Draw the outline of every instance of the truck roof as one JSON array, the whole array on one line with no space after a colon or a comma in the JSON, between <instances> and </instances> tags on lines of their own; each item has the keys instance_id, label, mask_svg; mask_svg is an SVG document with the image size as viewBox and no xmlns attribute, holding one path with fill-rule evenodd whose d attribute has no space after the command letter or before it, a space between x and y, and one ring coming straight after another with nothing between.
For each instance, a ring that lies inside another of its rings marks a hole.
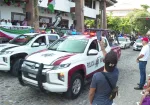
<instances>
[{"instance_id":1,"label":"truck roof","mask_svg":"<svg viewBox=\"0 0 150 105\"><path fill-rule=\"evenodd\" d=\"M39 35L39 33L27 33L23 35L29 35L30 36L35 35Z\"/></svg>"},{"instance_id":2,"label":"truck roof","mask_svg":"<svg viewBox=\"0 0 150 105\"><path fill-rule=\"evenodd\" d=\"M86 35L74 35L70 36L64 36L64 38L77 39L97 39L97 37L96 36ZM103 38L105 38L104 36Z\"/></svg>"}]
</instances>

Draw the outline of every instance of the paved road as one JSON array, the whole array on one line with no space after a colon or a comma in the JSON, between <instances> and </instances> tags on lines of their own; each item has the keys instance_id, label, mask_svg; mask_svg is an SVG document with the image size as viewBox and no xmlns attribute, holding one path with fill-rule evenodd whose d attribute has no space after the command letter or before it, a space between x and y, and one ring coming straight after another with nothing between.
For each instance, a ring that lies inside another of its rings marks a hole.
<instances>
[{"instance_id":1,"label":"paved road","mask_svg":"<svg viewBox=\"0 0 150 105\"><path fill-rule=\"evenodd\" d=\"M82 94L77 99L73 100L69 100L65 99L62 95L54 93L44 94L34 89L27 87L23 87L20 85L18 83L17 79L13 77L9 74L8 73L0 72L0 105L89 105L88 97L89 85L86 86ZM138 65L135 61L136 57L137 56L139 52L134 51L130 48L131 49L122 50L122 56L119 62L118 67L120 71L119 81L118 84L120 89L119 94L119 96L115 99L115 103L118 105L136 105L136 102L140 100L141 94L140 96L140 91L136 91L133 89L137 82L139 82L139 74ZM147 66L147 72L150 73L150 66ZM147 64L150 65L150 63Z\"/></svg>"}]
</instances>

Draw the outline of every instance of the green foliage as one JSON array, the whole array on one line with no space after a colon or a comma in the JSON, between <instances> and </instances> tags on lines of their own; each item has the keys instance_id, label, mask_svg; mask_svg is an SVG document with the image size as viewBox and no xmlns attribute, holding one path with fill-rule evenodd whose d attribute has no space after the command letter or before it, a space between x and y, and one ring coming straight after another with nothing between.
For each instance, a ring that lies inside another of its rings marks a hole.
<instances>
[{"instance_id":1,"label":"green foliage","mask_svg":"<svg viewBox=\"0 0 150 105\"><path fill-rule=\"evenodd\" d=\"M90 27L95 27L95 20L91 19L87 19L84 21L85 25L86 25Z\"/></svg>"},{"instance_id":2,"label":"green foliage","mask_svg":"<svg viewBox=\"0 0 150 105\"><path fill-rule=\"evenodd\" d=\"M146 20L147 17L150 17L150 14L147 9L150 7L147 5L142 5L140 6L144 9L139 10L141 9L137 10L139 9L132 11L134 12L131 12L127 15L130 20L130 24L131 23L134 30L139 33L143 35L147 33L150 28L150 20Z\"/></svg>"},{"instance_id":3,"label":"green foliage","mask_svg":"<svg viewBox=\"0 0 150 105\"><path fill-rule=\"evenodd\" d=\"M131 29L130 19L127 17L120 18L118 17L113 17L111 13L108 17L107 15L107 25L108 29L109 29L121 32L124 31L122 32L128 34L131 33L132 27Z\"/></svg>"}]
</instances>

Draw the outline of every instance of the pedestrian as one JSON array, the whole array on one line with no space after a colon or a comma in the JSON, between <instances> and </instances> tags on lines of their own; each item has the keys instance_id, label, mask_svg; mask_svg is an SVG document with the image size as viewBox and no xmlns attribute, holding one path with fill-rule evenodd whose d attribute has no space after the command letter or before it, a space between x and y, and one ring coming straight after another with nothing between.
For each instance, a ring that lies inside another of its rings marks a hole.
<instances>
[{"instance_id":1,"label":"pedestrian","mask_svg":"<svg viewBox=\"0 0 150 105\"><path fill-rule=\"evenodd\" d=\"M27 26L27 22L26 17L22 23L22 26Z\"/></svg>"},{"instance_id":2,"label":"pedestrian","mask_svg":"<svg viewBox=\"0 0 150 105\"><path fill-rule=\"evenodd\" d=\"M90 87L89 95L90 105L112 105L114 101L109 98L112 91L112 90L108 82L105 77L106 76L108 77L106 78L108 78L110 82L114 89L114 87L115 87L118 80L119 71L118 70L116 67L117 63L117 55L114 51L110 51L110 52L106 54L105 47L100 44L101 45L101 49L104 55L106 55L104 59L104 61L105 63L103 72L99 72L94 74L92 80ZM105 73L105 76L104 75Z\"/></svg>"},{"instance_id":3,"label":"pedestrian","mask_svg":"<svg viewBox=\"0 0 150 105\"><path fill-rule=\"evenodd\" d=\"M4 19L1 20L1 25L4 26L6 26L6 23Z\"/></svg>"},{"instance_id":4,"label":"pedestrian","mask_svg":"<svg viewBox=\"0 0 150 105\"><path fill-rule=\"evenodd\" d=\"M141 51L137 59L136 60L138 64L139 62L140 76L140 83L138 83L138 86L133 89L138 90L142 90L144 85L146 81L146 67L147 63L150 53L150 49L148 44L149 40L147 37L143 37L145 38L142 38L142 42L143 46Z\"/></svg>"},{"instance_id":5,"label":"pedestrian","mask_svg":"<svg viewBox=\"0 0 150 105\"><path fill-rule=\"evenodd\" d=\"M11 28L12 24L11 22L8 18L7 25L8 26L10 26Z\"/></svg>"}]
</instances>

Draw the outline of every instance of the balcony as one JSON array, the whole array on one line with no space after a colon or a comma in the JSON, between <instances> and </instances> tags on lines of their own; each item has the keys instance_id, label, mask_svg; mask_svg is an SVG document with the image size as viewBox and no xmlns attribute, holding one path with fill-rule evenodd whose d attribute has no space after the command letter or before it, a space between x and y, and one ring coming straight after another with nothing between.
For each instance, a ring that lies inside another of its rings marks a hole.
<instances>
[{"instance_id":1,"label":"balcony","mask_svg":"<svg viewBox=\"0 0 150 105\"><path fill-rule=\"evenodd\" d=\"M88 7L84 6L84 16L86 16L92 18L96 18L97 13L96 9L92 9Z\"/></svg>"}]
</instances>

